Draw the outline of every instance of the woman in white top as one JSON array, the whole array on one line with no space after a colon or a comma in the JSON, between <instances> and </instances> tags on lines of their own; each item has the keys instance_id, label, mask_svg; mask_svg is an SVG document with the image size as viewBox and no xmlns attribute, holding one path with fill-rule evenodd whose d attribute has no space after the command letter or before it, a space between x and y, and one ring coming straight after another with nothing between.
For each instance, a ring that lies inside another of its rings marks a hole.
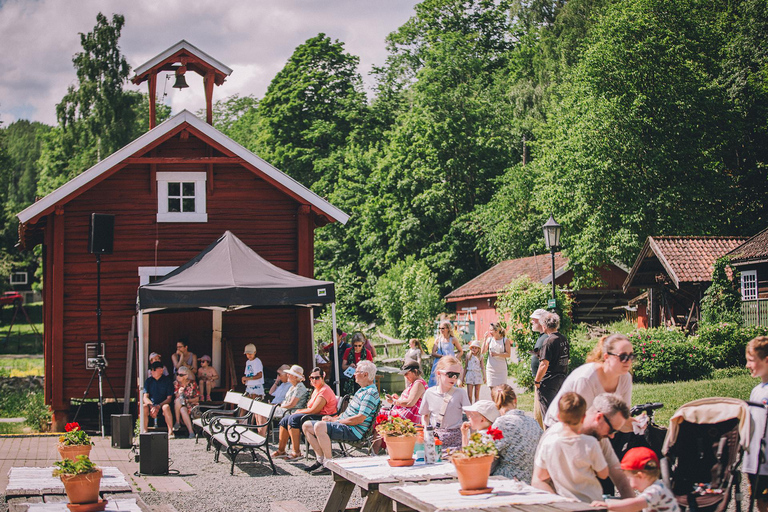
<instances>
[{"instance_id":1,"label":"woman in white top","mask_svg":"<svg viewBox=\"0 0 768 512\"><path fill-rule=\"evenodd\" d=\"M563 394L570 391L576 392L584 398L589 408L595 397L603 393L614 393L619 395L627 404L631 404L632 386L632 377L630 373L632 362L635 358L632 344L624 334L617 333L600 339L596 346L589 355L586 363L573 371L565 380L546 413L544 424L548 427L557 423L558 401ZM631 427L632 421L630 417L622 430L627 432Z\"/></svg>"},{"instance_id":2,"label":"woman in white top","mask_svg":"<svg viewBox=\"0 0 768 512\"><path fill-rule=\"evenodd\" d=\"M461 360L463 353L463 349L458 339L454 336L452 324L446 320L439 323L439 333L436 337L432 350L431 355L434 359L428 383L428 387L436 386L436 370L439 360L444 356L454 356Z\"/></svg>"},{"instance_id":3,"label":"woman in white top","mask_svg":"<svg viewBox=\"0 0 768 512\"><path fill-rule=\"evenodd\" d=\"M463 370L461 363L455 356L444 356L438 361L435 372L437 380L437 385L429 388L425 391L419 410L423 425L434 427L436 436L443 442L443 450L461 447L461 431L463 407L471 405L466 390L455 386Z\"/></svg>"},{"instance_id":4,"label":"woman in white top","mask_svg":"<svg viewBox=\"0 0 768 512\"><path fill-rule=\"evenodd\" d=\"M482 350L482 354L488 354L486 366L486 373L487 383L490 388L507 383L507 359L511 354L511 343L505 336L505 330L497 323L491 323L489 331L486 335Z\"/></svg>"}]
</instances>

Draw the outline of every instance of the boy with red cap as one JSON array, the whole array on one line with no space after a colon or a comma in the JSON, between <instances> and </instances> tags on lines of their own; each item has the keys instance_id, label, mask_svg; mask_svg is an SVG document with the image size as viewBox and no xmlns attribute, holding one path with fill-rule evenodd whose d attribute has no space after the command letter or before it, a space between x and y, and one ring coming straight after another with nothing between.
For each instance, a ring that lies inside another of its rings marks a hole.
<instances>
[{"instance_id":1,"label":"boy with red cap","mask_svg":"<svg viewBox=\"0 0 768 512\"><path fill-rule=\"evenodd\" d=\"M611 511L624 512L680 512L680 508L674 495L665 485L660 478L660 467L659 460L654 451L646 447L637 447L629 450L622 459L621 468L626 472L632 488L640 492L637 497L619 500L610 500L606 502L598 501L593 502L592 506L606 508Z\"/></svg>"}]
</instances>

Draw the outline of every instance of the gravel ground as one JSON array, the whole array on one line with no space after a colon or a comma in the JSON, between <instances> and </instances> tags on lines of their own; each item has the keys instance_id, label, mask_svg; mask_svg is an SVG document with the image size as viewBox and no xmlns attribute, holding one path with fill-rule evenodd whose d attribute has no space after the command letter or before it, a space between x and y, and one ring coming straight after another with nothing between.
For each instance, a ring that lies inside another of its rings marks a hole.
<instances>
[{"instance_id":1,"label":"gravel ground","mask_svg":"<svg viewBox=\"0 0 768 512\"><path fill-rule=\"evenodd\" d=\"M230 460L221 454L219 464L213 461L214 451L206 452L204 443L195 445L194 440L183 439L170 441L171 470L178 470L182 478L195 490L187 492L140 492L142 499L149 505L171 504L180 512L203 510L207 512L242 510L255 511L269 511L271 501L296 500L313 510L321 510L333 484L332 476L311 476L303 470L305 462L289 462L279 459L274 460L279 474L273 475L265 457L253 462L250 453L238 455L234 475L230 475ZM361 503L360 491L354 491L348 507L359 507ZM307 464L315 463L312 458Z\"/></svg>"}]
</instances>

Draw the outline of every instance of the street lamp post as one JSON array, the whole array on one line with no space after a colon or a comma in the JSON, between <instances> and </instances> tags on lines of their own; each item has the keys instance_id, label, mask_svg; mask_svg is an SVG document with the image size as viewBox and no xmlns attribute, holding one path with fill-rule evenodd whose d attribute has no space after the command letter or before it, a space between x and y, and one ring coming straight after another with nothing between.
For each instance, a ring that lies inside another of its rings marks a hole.
<instances>
[{"instance_id":1,"label":"street lamp post","mask_svg":"<svg viewBox=\"0 0 768 512\"><path fill-rule=\"evenodd\" d=\"M552 301L554 304L556 291L555 284L555 252L559 246L561 230L561 226L555 220L552 214L551 214L549 219L542 227L546 247L550 250L552 265Z\"/></svg>"}]
</instances>

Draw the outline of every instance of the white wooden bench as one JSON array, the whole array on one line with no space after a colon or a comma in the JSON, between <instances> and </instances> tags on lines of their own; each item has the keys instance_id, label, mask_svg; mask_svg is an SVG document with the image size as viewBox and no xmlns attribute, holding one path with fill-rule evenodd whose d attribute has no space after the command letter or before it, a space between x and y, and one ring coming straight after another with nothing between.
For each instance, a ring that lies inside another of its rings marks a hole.
<instances>
[{"instance_id":1,"label":"white wooden bench","mask_svg":"<svg viewBox=\"0 0 768 512\"><path fill-rule=\"evenodd\" d=\"M226 427L235 423L239 423L250 418L250 408L254 400L238 393L228 392L224 402L235 407L229 410L221 409L206 411L200 419L200 435L207 436L207 450L211 449L211 439L214 434L223 431ZM193 422L193 426L198 425Z\"/></svg>"},{"instance_id":2,"label":"white wooden bench","mask_svg":"<svg viewBox=\"0 0 768 512\"><path fill-rule=\"evenodd\" d=\"M254 462L256 458L255 448L263 451L272 469L273 474L277 474L275 466L270 454L269 443L271 424L277 405L269 404L253 400L249 410L249 416L237 418L215 418L211 424L211 441L216 447L215 462L218 462L220 450L226 449L226 453L231 459L231 474L233 474L236 457L241 451L250 450ZM247 425L247 418L254 418L258 416L265 418L265 423ZM222 419L231 422L228 426L220 429ZM266 427L265 435L260 435L257 430Z\"/></svg>"}]
</instances>

